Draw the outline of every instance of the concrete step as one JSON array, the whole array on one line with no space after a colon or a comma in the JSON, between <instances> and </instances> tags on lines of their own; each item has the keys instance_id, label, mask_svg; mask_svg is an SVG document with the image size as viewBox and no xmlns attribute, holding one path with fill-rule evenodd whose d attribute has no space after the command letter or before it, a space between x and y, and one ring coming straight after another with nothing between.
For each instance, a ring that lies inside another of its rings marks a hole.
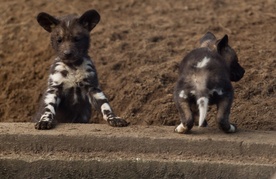
<instances>
[{"instance_id":1,"label":"concrete step","mask_svg":"<svg viewBox=\"0 0 276 179\"><path fill-rule=\"evenodd\" d=\"M30 123L0 123L0 178L271 178L276 171L276 146L275 131L270 132L260 131L251 131L241 130L235 134L225 134L215 128L193 129L193 133L189 135L182 135L173 133L174 127L162 126L131 126L124 128L114 128L107 125L91 124L62 124L53 130L39 131L34 129L34 124Z\"/></svg>"}]
</instances>

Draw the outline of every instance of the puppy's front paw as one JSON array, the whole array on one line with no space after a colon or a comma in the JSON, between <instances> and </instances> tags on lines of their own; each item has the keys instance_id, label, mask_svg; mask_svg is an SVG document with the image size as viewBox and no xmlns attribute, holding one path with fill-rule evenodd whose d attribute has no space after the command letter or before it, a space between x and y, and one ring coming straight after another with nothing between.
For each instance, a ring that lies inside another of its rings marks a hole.
<instances>
[{"instance_id":1,"label":"puppy's front paw","mask_svg":"<svg viewBox=\"0 0 276 179\"><path fill-rule=\"evenodd\" d=\"M54 126L52 121L40 121L35 124L35 129L41 130L45 130L53 128Z\"/></svg>"},{"instance_id":2,"label":"puppy's front paw","mask_svg":"<svg viewBox=\"0 0 276 179\"><path fill-rule=\"evenodd\" d=\"M113 117L109 117L107 120L107 121L110 126L117 127L124 127L129 125L129 123L123 119L119 117L111 116Z\"/></svg>"}]
</instances>

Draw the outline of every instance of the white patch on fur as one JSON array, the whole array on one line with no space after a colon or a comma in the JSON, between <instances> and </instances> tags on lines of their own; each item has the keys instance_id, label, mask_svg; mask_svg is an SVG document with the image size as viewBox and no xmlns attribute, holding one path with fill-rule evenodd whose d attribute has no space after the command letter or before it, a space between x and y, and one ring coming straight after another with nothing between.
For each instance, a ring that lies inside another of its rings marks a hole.
<instances>
[{"instance_id":1,"label":"white patch on fur","mask_svg":"<svg viewBox=\"0 0 276 179\"><path fill-rule=\"evenodd\" d=\"M64 65L60 64L56 66L55 69L56 71L60 72L64 70L65 70L65 69Z\"/></svg>"},{"instance_id":2,"label":"white patch on fur","mask_svg":"<svg viewBox=\"0 0 276 179\"><path fill-rule=\"evenodd\" d=\"M230 129L227 131L230 133L232 133L236 132L236 127L231 124L230 125Z\"/></svg>"},{"instance_id":3,"label":"white patch on fur","mask_svg":"<svg viewBox=\"0 0 276 179\"><path fill-rule=\"evenodd\" d=\"M205 57L201 60L203 61L198 62L196 66L197 68L201 68L205 67L210 60L210 58Z\"/></svg>"},{"instance_id":4,"label":"white patch on fur","mask_svg":"<svg viewBox=\"0 0 276 179\"><path fill-rule=\"evenodd\" d=\"M183 90L179 93L179 97L182 98L186 99L188 97L185 95L185 91Z\"/></svg>"},{"instance_id":5,"label":"white patch on fur","mask_svg":"<svg viewBox=\"0 0 276 179\"><path fill-rule=\"evenodd\" d=\"M89 96L87 92L83 90L81 92L82 99L85 99L87 95ZM91 103L90 102L90 104L91 104Z\"/></svg>"},{"instance_id":6,"label":"white patch on fur","mask_svg":"<svg viewBox=\"0 0 276 179\"><path fill-rule=\"evenodd\" d=\"M195 93L195 90L190 91L190 93L194 95L195 95L196 91Z\"/></svg>"},{"instance_id":7,"label":"white patch on fur","mask_svg":"<svg viewBox=\"0 0 276 179\"><path fill-rule=\"evenodd\" d=\"M90 70L95 70L89 65L93 65L92 64L90 60L85 60L87 61L84 61L85 66L85 70L92 69ZM91 72L89 73L93 73L95 72Z\"/></svg>"},{"instance_id":8,"label":"white patch on fur","mask_svg":"<svg viewBox=\"0 0 276 179\"><path fill-rule=\"evenodd\" d=\"M101 92L93 94L93 97L97 99L97 100L100 99L106 99L106 98L103 92Z\"/></svg>"},{"instance_id":9,"label":"white patch on fur","mask_svg":"<svg viewBox=\"0 0 276 179\"><path fill-rule=\"evenodd\" d=\"M57 98L57 100L56 105L59 106L61 100L59 99L61 98Z\"/></svg>"},{"instance_id":10,"label":"white patch on fur","mask_svg":"<svg viewBox=\"0 0 276 179\"><path fill-rule=\"evenodd\" d=\"M67 26L69 29L70 24L70 20L68 21L67 22Z\"/></svg>"},{"instance_id":11,"label":"white patch on fur","mask_svg":"<svg viewBox=\"0 0 276 179\"><path fill-rule=\"evenodd\" d=\"M45 104L54 103L56 103L55 97L57 96L54 94L47 94L44 100Z\"/></svg>"},{"instance_id":12,"label":"white patch on fur","mask_svg":"<svg viewBox=\"0 0 276 179\"><path fill-rule=\"evenodd\" d=\"M180 124L175 128L175 132L182 133L184 132L186 128L185 128L183 124L182 123Z\"/></svg>"},{"instance_id":13,"label":"white patch on fur","mask_svg":"<svg viewBox=\"0 0 276 179\"><path fill-rule=\"evenodd\" d=\"M57 65L61 65L64 66L66 65L62 62L56 62ZM57 57L56 60L60 60L61 59Z\"/></svg>"},{"instance_id":14,"label":"white patch on fur","mask_svg":"<svg viewBox=\"0 0 276 179\"><path fill-rule=\"evenodd\" d=\"M103 115L104 120L107 120L108 118L108 116L104 114L104 110L110 110L108 111L112 112L111 108L108 103L104 103L103 105L102 103L101 110L101 111Z\"/></svg>"},{"instance_id":15,"label":"white patch on fur","mask_svg":"<svg viewBox=\"0 0 276 179\"><path fill-rule=\"evenodd\" d=\"M50 112L46 112L41 116L40 121L50 121L50 119L48 117L49 114L52 114Z\"/></svg>"},{"instance_id":16,"label":"white patch on fur","mask_svg":"<svg viewBox=\"0 0 276 179\"><path fill-rule=\"evenodd\" d=\"M206 89L206 86L207 76L205 75L196 74L192 76L194 77L192 78L197 91L201 91Z\"/></svg>"},{"instance_id":17,"label":"white patch on fur","mask_svg":"<svg viewBox=\"0 0 276 179\"><path fill-rule=\"evenodd\" d=\"M208 47L208 46L211 41L212 40L206 40L202 43L201 43L200 47Z\"/></svg>"},{"instance_id":18,"label":"white patch on fur","mask_svg":"<svg viewBox=\"0 0 276 179\"><path fill-rule=\"evenodd\" d=\"M52 80L55 86L56 85L60 85L63 81L63 77L61 73L53 73L55 74L51 74L50 77Z\"/></svg>"},{"instance_id":19,"label":"white patch on fur","mask_svg":"<svg viewBox=\"0 0 276 179\"><path fill-rule=\"evenodd\" d=\"M213 95L215 91L218 95L223 95L222 89L213 89L208 93L212 95Z\"/></svg>"},{"instance_id":20,"label":"white patch on fur","mask_svg":"<svg viewBox=\"0 0 276 179\"><path fill-rule=\"evenodd\" d=\"M83 81L83 79L88 77L88 76L92 77L91 76L95 75L95 73L94 71L90 72L87 72L87 69L91 69L94 70L89 66L87 65L91 64L92 66L92 62L90 60L86 59L85 58L83 62L80 66L76 67L76 71L75 69L73 70L61 62L58 62L59 65L63 64L64 70L67 70L68 72L67 76L62 79L63 84L63 88L66 89L76 86L76 84L77 84ZM58 69L62 69L61 68L58 64ZM58 74L62 75L60 73L56 73L54 74Z\"/></svg>"},{"instance_id":21,"label":"white patch on fur","mask_svg":"<svg viewBox=\"0 0 276 179\"><path fill-rule=\"evenodd\" d=\"M90 104L92 104L92 101L90 95L88 95L88 99Z\"/></svg>"},{"instance_id":22,"label":"white patch on fur","mask_svg":"<svg viewBox=\"0 0 276 179\"><path fill-rule=\"evenodd\" d=\"M74 103L75 105L78 101L78 96L76 92L76 88L74 88Z\"/></svg>"},{"instance_id":23,"label":"white patch on fur","mask_svg":"<svg viewBox=\"0 0 276 179\"><path fill-rule=\"evenodd\" d=\"M199 109L199 127L201 127L204 122L205 119L207 114L208 107L208 103L209 99L205 97L202 97L198 99L197 102Z\"/></svg>"},{"instance_id":24,"label":"white patch on fur","mask_svg":"<svg viewBox=\"0 0 276 179\"><path fill-rule=\"evenodd\" d=\"M53 113L51 114L55 114L55 111L53 106L51 105L47 105L46 108L51 109L49 110Z\"/></svg>"}]
</instances>

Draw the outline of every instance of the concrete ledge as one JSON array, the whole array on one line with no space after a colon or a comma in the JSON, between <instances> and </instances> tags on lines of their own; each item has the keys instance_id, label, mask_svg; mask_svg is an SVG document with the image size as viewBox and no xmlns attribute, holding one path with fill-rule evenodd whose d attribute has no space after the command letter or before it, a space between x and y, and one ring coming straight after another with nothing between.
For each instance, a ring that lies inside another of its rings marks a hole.
<instances>
[{"instance_id":1,"label":"concrete ledge","mask_svg":"<svg viewBox=\"0 0 276 179\"><path fill-rule=\"evenodd\" d=\"M256 131L249 131L241 130L235 134L225 134L215 128L203 129L194 128L192 134L188 135L181 135L173 132L174 127L162 126L131 126L124 128L114 128L107 125L91 124L62 124L52 130L42 131L34 130L34 123L0 123L0 178L17 178L24 175L28 178L33 175L36 178L50 177L57 178L89 178L88 176L95 178L133 178L240 178L270 178L276 171L276 132Z\"/></svg>"},{"instance_id":2,"label":"concrete ledge","mask_svg":"<svg viewBox=\"0 0 276 179\"><path fill-rule=\"evenodd\" d=\"M0 177L3 178L175 178L186 178L190 179L195 178L259 178L270 178L275 170L275 167L271 166L254 165L254 164L249 165L228 163L224 163L195 161L170 161L148 160L108 160L110 161L102 160L88 160L90 161L76 160L69 161L65 160L39 160L31 162L27 162L23 160L17 159L8 160L0 159Z\"/></svg>"},{"instance_id":3,"label":"concrete ledge","mask_svg":"<svg viewBox=\"0 0 276 179\"><path fill-rule=\"evenodd\" d=\"M57 151L78 152L104 151L111 152L121 151L136 153L160 153L196 155L215 155L228 156L261 157L270 158L276 163L276 132L248 131L241 131L235 134L225 134L216 129L199 129L195 128L193 134L187 135L177 134L173 132L174 127L162 126L161 127L155 126L145 127L147 126L132 126L124 128L114 128L107 125L91 124L63 124L52 130L41 131L35 130L32 123L0 123L0 139L1 143L0 148L1 151L22 151L38 153L39 152L53 152Z\"/></svg>"}]
</instances>

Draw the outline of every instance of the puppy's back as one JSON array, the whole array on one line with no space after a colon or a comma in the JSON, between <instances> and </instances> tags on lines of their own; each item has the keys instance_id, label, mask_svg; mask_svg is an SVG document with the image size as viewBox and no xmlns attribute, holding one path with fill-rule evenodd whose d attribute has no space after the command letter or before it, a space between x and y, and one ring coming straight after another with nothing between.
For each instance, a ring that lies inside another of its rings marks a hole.
<instances>
[{"instance_id":1,"label":"puppy's back","mask_svg":"<svg viewBox=\"0 0 276 179\"><path fill-rule=\"evenodd\" d=\"M199 83L206 83L208 89L209 88L222 81L229 82L230 84L229 70L224 59L217 53L216 52L209 49L209 48L204 47L202 48L195 49L185 56L180 65L179 72L181 77L184 81L188 83L197 81L198 84ZM206 81L198 81L200 79L204 80Z\"/></svg>"}]
</instances>

